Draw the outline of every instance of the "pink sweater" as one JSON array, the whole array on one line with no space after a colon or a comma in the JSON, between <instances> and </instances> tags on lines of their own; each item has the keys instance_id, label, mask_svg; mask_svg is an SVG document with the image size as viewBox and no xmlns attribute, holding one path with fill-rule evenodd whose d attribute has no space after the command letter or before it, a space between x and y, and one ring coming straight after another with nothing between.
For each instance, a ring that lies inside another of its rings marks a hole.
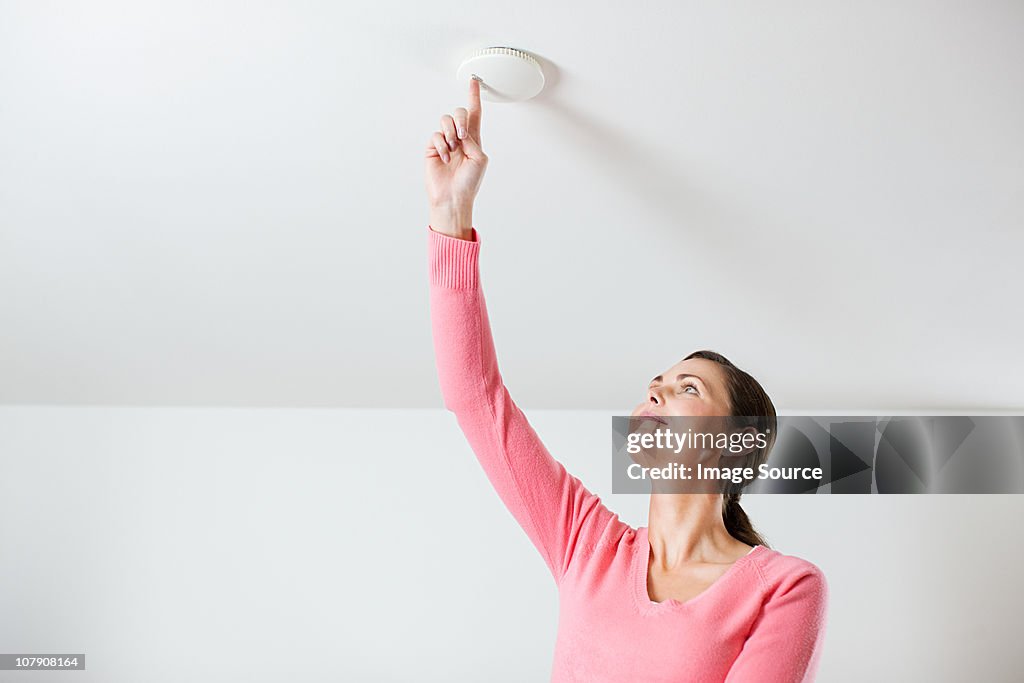
<instances>
[{"instance_id":1,"label":"pink sweater","mask_svg":"<svg viewBox=\"0 0 1024 683\"><path fill-rule=\"evenodd\" d=\"M478 269L480 238L474 227L472 241L449 237L428 227L430 302L436 360L445 407L453 413L497 494L539 552L558 586L560 609L551 682L750 682L783 683L813 680L823 645L828 589L821 569L808 561L758 545L704 591L688 601L651 602L647 589L647 569L651 550L646 527L634 528L624 522L553 458L511 398L499 371Z\"/></svg>"}]
</instances>

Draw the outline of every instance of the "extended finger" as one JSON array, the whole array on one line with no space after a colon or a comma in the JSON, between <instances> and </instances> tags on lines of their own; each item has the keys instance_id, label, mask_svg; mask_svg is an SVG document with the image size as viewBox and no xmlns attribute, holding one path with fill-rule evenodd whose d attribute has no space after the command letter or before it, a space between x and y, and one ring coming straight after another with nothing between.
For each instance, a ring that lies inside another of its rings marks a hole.
<instances>
[{"instance_id":1,"label":"extended finger","mask_svg":"<svg viewBox=\"0 0 1024 683\"><path fill-rule=\"evenodd\" d=\"M469 101L467 127L467 133L479 140L480 130L480 126L482 111L480 99L480 82L479 77L474 74L471 76L469 86Z\"/></svg>"}]
</instances>

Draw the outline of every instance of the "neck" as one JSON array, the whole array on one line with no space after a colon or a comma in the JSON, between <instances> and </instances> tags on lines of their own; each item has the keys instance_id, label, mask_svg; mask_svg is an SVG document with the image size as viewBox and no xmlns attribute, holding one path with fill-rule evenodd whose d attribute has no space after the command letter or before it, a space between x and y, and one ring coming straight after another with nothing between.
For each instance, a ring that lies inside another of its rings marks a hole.
<instances>
[{"instance_id":1,"label":"neck","mask_svg":"<svg viewBox=\"0 0 1024 683\"><path fill-rule=\"evenodd\" d=\"M651 566L666 570L691 562L728 562L734 558L740 546L750 548L731 536L726 529L722 514L722 494L664 493L655 493L650 496L648 535L652 553Z\"/></svg>"}]
</instances>

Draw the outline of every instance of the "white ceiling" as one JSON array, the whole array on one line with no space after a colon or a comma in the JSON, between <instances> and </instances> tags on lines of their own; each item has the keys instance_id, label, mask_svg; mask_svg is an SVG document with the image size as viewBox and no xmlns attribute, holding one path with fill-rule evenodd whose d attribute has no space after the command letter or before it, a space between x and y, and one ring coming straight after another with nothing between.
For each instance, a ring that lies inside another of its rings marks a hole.
<instances>
[{"instance_id":1,"label":"white ceiling","mask_svg":"<svg viewBox=\"0 0 1024 683\"><path fill-rule=\"evenodd\" d=\"M477 47L506 45L530 51L544 63L549 86L528 104L483 104L483 146L491 159L476 208L484 285L503 376L519 405L536 408L632 408L652 377L698 347L719 350L760 379L781 409L1024 409L1024 358L1021 354L1024 226L1024 8L1022 2L465 3L0 2L0 403L441 407L429 324L422 152L442 113L464 104L466 85L453 78L460 59Z\"/></svg>"}]
</instances>

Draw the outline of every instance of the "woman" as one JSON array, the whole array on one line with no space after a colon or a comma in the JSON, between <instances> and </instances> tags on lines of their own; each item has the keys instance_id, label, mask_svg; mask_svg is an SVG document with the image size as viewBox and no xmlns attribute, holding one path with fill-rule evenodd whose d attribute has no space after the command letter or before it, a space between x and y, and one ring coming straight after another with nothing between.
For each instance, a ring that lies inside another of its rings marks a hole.
<instances>
[{"instance_id":1,"label":"woman","mask_svg":"<svg viewBox=\"0 0 1024 683\"><path fill-rule=\"evenodd\" d=\"M821 656L828 588L820 568L808 561L772 550L753 528L739 504L739 493L651 493L648 527L631 528L552 457L510 396L499 372L478 270L481 239L472 222L473 204L489 159L481 148L479 81L470 80L469 106L444 115L426 150L426 182L430 211L428 238L431 318L437 366L445 407L452 411L497 493L540 553L559 587L560 614L551 681L620 682L655 681L748 681L778 683L813 680ZM694 352L653 380L632 415L676 416L759 415L774 427L775 409L758 382L717 353ZM751 453L745 463L755 466L767 458L768 447Z\"/></svg>"}]
</instances>

